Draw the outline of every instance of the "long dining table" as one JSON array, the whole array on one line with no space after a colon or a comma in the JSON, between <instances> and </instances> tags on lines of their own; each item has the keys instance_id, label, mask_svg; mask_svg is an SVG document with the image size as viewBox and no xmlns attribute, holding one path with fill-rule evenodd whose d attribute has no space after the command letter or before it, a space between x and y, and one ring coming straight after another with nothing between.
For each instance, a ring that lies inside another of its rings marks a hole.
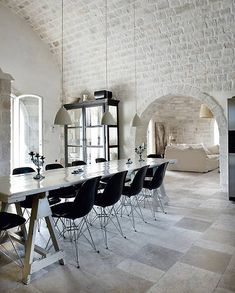
<instances>
[{"instance_id":1,"label":"long dining table","mask_svg":"<svg viewBox=\"0 0 235 293\"><path fill-rule=\"evenodd\" d=\"M49 191L78 184L95 177L100 176L107 177L118 172L128 170L129 174L148 164L151 168L156 168L161 164L165 162L174 163L174 160L157 159L153 158L143 161L133 160L132 164L127 164L127 160L115 160L102 163L98 163L76 167L69 167L60 169L50 170L42 172L44 178L40 180L33 179L34 174L31 173L19 175L0 176L0 191L1 211L7 211L10 204L15 204L16 211L20 216L22 213L20 202L24 200L29 196L33 196L33 201L28 229L24 226L22 226L20 233L12 233L12 237L17 241L21 243L25 246L25 251L23 271L23 283L29 284L32 274L57 261L64 266L65 262L65 254L61 247L51 214L51 210L47 198ZM49 252L42 247L38 246L35 242L37 230L37 221L44 218L54 247L54 252ZM164 186L162 186L162 195L165 202L167 202L168 198L165 192ZM42 257L35 259L35 252ZM157 208L157 201L155 201L156 206Z\"/></svg>"}]
</instances>

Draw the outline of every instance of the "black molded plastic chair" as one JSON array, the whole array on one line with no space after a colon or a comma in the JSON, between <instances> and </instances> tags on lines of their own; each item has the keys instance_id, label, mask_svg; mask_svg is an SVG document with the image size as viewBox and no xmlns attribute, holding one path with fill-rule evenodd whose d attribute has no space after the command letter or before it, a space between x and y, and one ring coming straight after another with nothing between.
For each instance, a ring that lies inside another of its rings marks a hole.
<instances>
[{"instance_id":1,"label":"black molded plastic chair","mask_svg":"<svg viewBox=\"0 0 235 293\"><path fill-rule=\"evenodd\" d=\"M26 220L21 216L14 214L6 212L0 212L0 251L9 258L17 264L22 267L23 267L23 263L19 254L13 242L12 238L8 232L8 230L13 228L18 227L24 224ZM13 258L8 252L7 248L6 247L1 241L7 237L9 239L13 247L16 254L17 254L17 258Z\"/></svg>"},{"instance_id":2,"label":"black molded plastic chair","mask_svg":"<svg viewBox=\"0 0 235 293\"><path fill-rule=\"evenodd\" d=\"M52 164L48 164L45 166L45 170L50 170L63 168L63 166L61 164L57 163L50 163Z\"/></svg>"},{"instance_id":3,"label":"black molded plastic chair","mask_svg":"<svg viewBox=\"0 0 235 293\"><path fill-rule=\"evenodd\" d=\"M82 160L77 160L72 162L72 166L77 166L86 165L86 162Z\"/></svg>"},{"instance_id":4,"label":"black molded plastic chair","mask_svg":"<svg viewBox=\"0 0 235 293\"><path fill-rule=\"evenodd\" d=\"M104 158L96 158L95 161L97 163L103 162L107 162L108 161Z\"/></svg>"},{"instance_id":5,"label":"black molded plastic chair","mask_svg":"<svg viewBox=\"0 0 235 293\"><path fill-rule=\"evenodd\" d=\"M134 210L137 212L144 222L145 222L139 203L137 196L141 191L143 187L144 179L146 175L147 170L149 166L144 166L137 171L134 178L133 177L132 183L128 186L124 186L122 194L123 194L121 210L121 214L122 216L123 207L130 206L131 210L130 209L130 213L132 217L132 224L135 231L136 231L135 224L134 214ZM135 206L133 201L135 201L136 205Z\"/></svg>"},{"instance_id":6,"label":"black molded plastic chair","mask_svg":"<svg viewBox=\"0 0 235 293\"><path fill-rule=\"evenodd\" d=\"M151 154L147 155L147 158L158 158L162 159L164 157L162 155L156 154ZM153 177L154 171L153 173L153 168L148 168L146 175L146 177Z\"/></svg>"},{"instance_id":7,"label":"black molded plastic chair","mask_svg":"<svg viewBox=\"0 0 235 293\"><path fill-rule=\"evenodd\" d=\"M63 235L67 232L68 234L75 243L76 254L77 266L79 269L78 246L77 241L80 236L87 230L89 234L91 242L85 237L94 249L98 252L96 248L92 237L87 219L87 215L91 210L94 204L95 197L96 195L100 177L96 177L88 180L82 184L81 188L78 189L75 199L71 202L66 202L56 205L51 208L52 212L52 216L62 220L63 230L61 234ZM63 218L70 220L68 226L63 222ZM81 218L79 225L74 221L79 218ZM56 220L56 225L58 222Z\"/></svg>"},{"instance_id":8,"label":"black molded plastic chair","mask_svg":"<svg viewBox=\"0 0 235 293\"><path fill-rule=\"evenodd\" d=\"M54 190L52 190L49 192L49 196L52 197L58 197L64 199L74 198L75 196L75 190L74 186L70 186L68 187L61 188ZM51 170L64 168L61 164L57 163L50 163L52 164L48 164L45 166L45 170Z\"/></svg>"},{"instance_id":9,"label":"black molded plastic chair","mask_svg":"<svg viewBox=\"0 0 235 293\"><path fill-rule=\"evenodd\" d=\"M36 171L33 168L29 167L17 167L19 168L14 168L12 172L13 175L17 175L31 173ZM25 209L33 208L32 207L32 196L28 196L25 200L20 202L21 207ZM53 196L49 194L48 198L49 204L49 205L53 205L59 203L60 201L61 200L57 197Z\"/></svg>"},{"instance_id":10,"label":"black molded plastic chair","mask_svg":"<svg viewBox=\"0 0 235 293\"><path fill-rule=\"evenodd\" d=\"M145 189L150 191L150 194L147 196L145 193L145 198L148 198L149 196L153 198L154 196L154 191L155 189L156 198L154 198L158 201L161 208L164 213L166 213L164 209L164 206L161 199L161 195L159 192L158 188L162 185L165 175L166 170L168 165L168 162L164 163L159 166L158 167L153 176L151 180L144 180L144 184L143 186ZM155 209L153 209L153 212L155 220L156 220L155 215ZM153 207L153 205L149 206L152 207Z\"/></svg>"},{"instance_id":11,"label":"black molded plastic chair","mask_svg":"<svg viewBox=\"0 0 235 293\"><path fill-rule=\"evenodd\" d=\"M151 154L147 155L147 158L163 158L163 155L155 154Z\"/></svg>"},{"instance_id":12,"label":"black molded plastic chair","mask_svg":"<svg viewBox=\"0 0 235 293\"><path fill-rule=\"evenodd\" d=\"M117 216L116 210L114 205L120 200L125 180L127 172L128 171L124 171L115 174L111 176L105 187L103 192L97 194L95 200L95 206L96 206L100 207L100 211L99 213L96 209L95 211L96 213L96 217L98 217L100 221L100 226L103 232L106 248L108 248L107 239L107 230L106 228L110 220L111 220L114 225L118 230L125 239L125 237L122 231L120 223ZM113 212L115 216L117 221L117 225L116 226L112 218L112 214Z\"/></svg>"}]
</instances>

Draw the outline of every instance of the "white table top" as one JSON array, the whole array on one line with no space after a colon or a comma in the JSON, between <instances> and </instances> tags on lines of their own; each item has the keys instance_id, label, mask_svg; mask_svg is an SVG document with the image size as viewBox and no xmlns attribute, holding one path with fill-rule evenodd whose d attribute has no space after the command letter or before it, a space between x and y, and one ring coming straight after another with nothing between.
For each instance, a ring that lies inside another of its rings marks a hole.
<instances>
[{"instance_id":1,"label":"white table top","mask_svg":"<svg viewBox=\"0 0 235 293\"><path fill-rule=\"evenodd\" d=\"M114 174L125 170L132 171L136 170L143 166L148 165L155 167L165 162L174 163L174 160L156 159L151 158L144 161L140 163L137 159L131 164L126 164L127 160L116 160L103 163L99 163L88 165L81 166L77 167L72 167L50 170L42 172L45 177L44 179L38 180L33 179L33 177L32 173L19 175L13 175L0 177L0 201L11 203L21 201L25 199L27 195L42 193L47 191L64 187L83 182L85 180L99 176L106 176ZM80 168L84 171L78 174L72 174L72 171Z\"/></svg>"}]
</instances>

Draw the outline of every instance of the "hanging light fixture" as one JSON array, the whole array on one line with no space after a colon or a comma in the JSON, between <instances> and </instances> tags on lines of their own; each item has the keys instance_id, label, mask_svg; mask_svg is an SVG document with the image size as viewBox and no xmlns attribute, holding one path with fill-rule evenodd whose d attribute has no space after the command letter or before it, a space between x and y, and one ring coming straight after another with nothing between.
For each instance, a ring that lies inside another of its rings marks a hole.
<instances>
[{"instance_id":1,"label":"hanging light fixture","mask_svg":"<svg viewBox=\"0 0 235 293\"><path fill-rule=\"evenodd\" d=\"M135 82L134 80L135 93L134 91L135 97L135 108L136 112L132 120L131 125L133 127L138 127L142 125L142 122L137 112L137 79L136 62L136 13L135 0L134 2L134 9L133 26L133 34L134 52L134 75Z\"/></svg>"},{"instance_id":2,"label":"hanging light fixture","mask_svg":"<svg viewBox=\"0 0 235 293\"><path fill-rule=\"evenodd\" d=\"M107 16L107 8L108 10L107 4L107 0L105 0L105 28L106 42L105 52L106 58L105 62L106 80L106 90L108 87L108 36L107 25L108 27L107 21L108 23ZM101 125L116 125L115 119L114 118L110 112L109 110L106 110L103 115L101 119Z\"/></svg>"},{"instance_id":3,"label":"hanging light fixture","mask_svg":"<svg viewBox=\"0 0 235 293\"><path fill-rule=\"evenodd\" d=\"M2 71L0 67L0 79L3 80L7 80L11 81L15 79L9 74Z\"/></svg>"},{"instance_id":4,"label":"hanging light fixture","mask_svg":"<svg viewBox=\"0 0 235 293\"><path fill-rule=\"evenodd\" d=\"M213 114L207 106L206 104L202 104L200 108L199 117L202 118L212 118L214 117Z\"/></svg>"},{"instance_id":5,"label":"hanging light fixture","mask_svg":"<svg viewBox=\"0 0 235 293\"><path fill-rule=\"evenodd\" d=\"M61 89L62 101L61 99L62 104L55 117L54 124L57 125L65 125L72 124L71 118L69 114L63 105L64 89L64 79L63 75L64 65L63 47L64 35L63 36L64 30L64 5L63 0L61 1L62 5L61 10L62 14L61 17L62 23L61 28L62 32L61 37Z\"/></svg>"}]
</instances>

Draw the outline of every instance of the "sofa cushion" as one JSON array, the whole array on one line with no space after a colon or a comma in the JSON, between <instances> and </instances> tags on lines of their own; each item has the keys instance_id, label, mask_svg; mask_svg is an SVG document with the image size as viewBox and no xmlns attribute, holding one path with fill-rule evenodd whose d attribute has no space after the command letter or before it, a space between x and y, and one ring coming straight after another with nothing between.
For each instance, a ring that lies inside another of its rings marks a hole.
<instances>
[{"instance_id":1,"label":"sofa cushion","mask_svg":"<svg viewBox=\"0 0 235 293\"><path fill-rule=\"evenodd\" d=\"M209 154L214 155L218 154L217 155L219 154L219 145L214 145L212 146L207 148L209 152Z\"/></svg>"}]
</instances>

